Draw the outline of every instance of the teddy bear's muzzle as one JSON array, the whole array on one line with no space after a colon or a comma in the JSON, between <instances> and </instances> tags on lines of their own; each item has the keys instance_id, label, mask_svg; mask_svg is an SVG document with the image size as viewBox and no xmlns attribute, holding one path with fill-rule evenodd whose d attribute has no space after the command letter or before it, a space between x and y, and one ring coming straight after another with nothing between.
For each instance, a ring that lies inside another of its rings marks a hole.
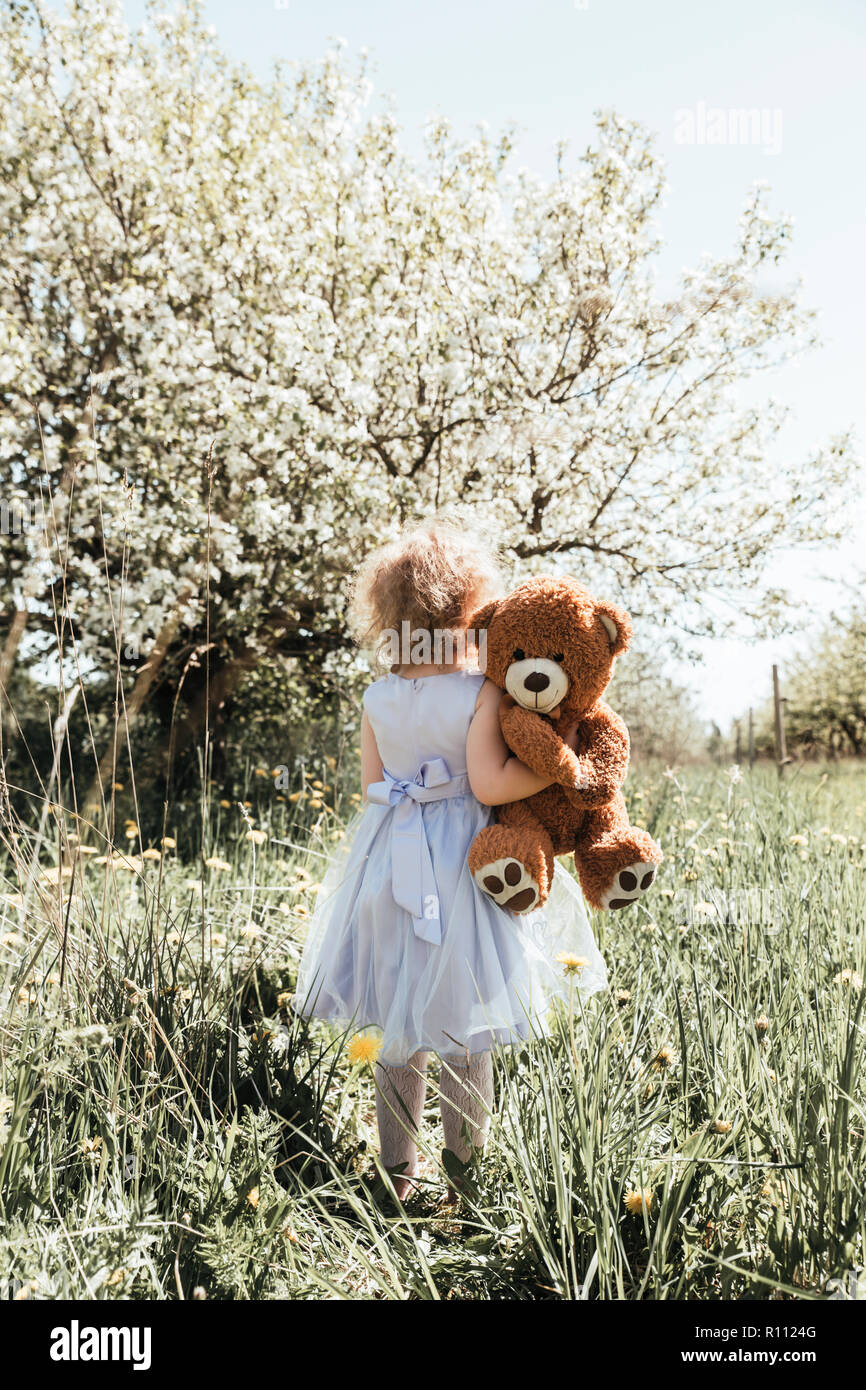
<instances>
[{"instance_id":1,"label":"teddy bear's muzzle","mask_svg":"<svg viewBox=\"0 0 866 1390\"><path fill-rule=\"evenodd\" d=\"M569 685L568 676L560 664L548 658L532 657L510 663L506 673L505 688L515 701L524 708L546 714L559 705L567 693Z\"/></svg>"}]
</instances>

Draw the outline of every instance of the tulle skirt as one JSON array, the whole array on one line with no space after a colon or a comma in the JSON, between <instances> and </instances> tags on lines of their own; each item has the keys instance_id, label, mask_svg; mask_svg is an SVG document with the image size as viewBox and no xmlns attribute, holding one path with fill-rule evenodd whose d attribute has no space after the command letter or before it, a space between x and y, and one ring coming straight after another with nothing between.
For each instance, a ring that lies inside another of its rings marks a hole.
<instances>
[{"instance_id":1,"label":"tulle skirt","mask_svg":"<svg viewBox=\"0 0 866 1390\"><path fill-rule=\"evenodd\" d=\"M490 821L492 813L469 794L423 805L424 829L436 877L441 916L441 943L431 944L415 935L412 917L394 901L391 872L391 807L370 805L354 817L327 868L303 950L293 1007L302 1015L381 1032L380 1061L387 1065L404 1065L415 1051L426 1050L453 1059L488 1050L495 1044L518 1044L549 1029L551 1008L574 988L585 998L607 987L606 967L594 940L580 888L558 862L548 902L534 913L516 917L495 905L474 885L465 860L475 833ZM582 962L569 977L558 955Z\"/></svg>"}]
</instances>

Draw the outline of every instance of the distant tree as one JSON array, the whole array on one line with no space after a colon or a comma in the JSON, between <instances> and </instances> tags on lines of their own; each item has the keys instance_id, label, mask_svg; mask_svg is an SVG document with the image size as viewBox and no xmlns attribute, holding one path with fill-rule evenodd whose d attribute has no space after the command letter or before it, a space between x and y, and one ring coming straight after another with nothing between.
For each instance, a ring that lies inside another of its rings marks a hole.
<instances>
[{"instance_id":1,"label":"distant tree","mask_svg":"<svg viewBox=\"0 0 866 1390\"><path fill-rule=\"evenodd\" d=\"M225 722L240 684L267 662L284 672L314 701L326 697L352 657L344 619L346 578L366 549L406 519L458 498L508 550L516 571L566 566L646 620L699 632L719 627L720 599L760 618L774 607L761 579L772 551L839 532L851 459L845 437L773 474L765 461L782 413L770 404L742 405L742 381L812 341L811 321L794 292L761 288L788 246L789 223L771 214L760 188L750 195L728 256L686 273L675 296L660 296L653 273L665 171L644 129L608 114L578 165L546 181L512 169L510 139L458 142L441 119L427 129L427 159L415 164L403 151L393 115L368 109L369 82L336 54L263 84L224 57L193 2L130 32L119 0L75 0L64 14L41 4L0 1L0 485L3 498L45 503L49 523L5 535L0 553L0 604L6 677L20 649L35 660L58 640L86 682L112 692L116 662L124 688L166 723L176 709L186 734Z\"/></svg>"},{"instance_id":2,"label":"distant tree","mask_svg":"<svg viewBox=\"0 0 866 1390\"><path fill-rule=\"evenodd\" d=\"M671 765L706 756L707 728L696 711L692 694L660 669L658 653L634 648L618 661L613 680L605 697L625 720L629 728L632 755L636 760L657 759Z\"/></svg>"},{"instance_id":3,"label":"distant tree","mask_svg":"<svg viewBox=\"0 0 866 1390\"><path fill-rule=\"evenodd\" d=\"M836 756L843 755L863 756L866 752L866 621L861 607L846 617L835 617L826 626L812 648L794 662L785 674L787 751L808 755Z\"/></svg>"}]
</instances>

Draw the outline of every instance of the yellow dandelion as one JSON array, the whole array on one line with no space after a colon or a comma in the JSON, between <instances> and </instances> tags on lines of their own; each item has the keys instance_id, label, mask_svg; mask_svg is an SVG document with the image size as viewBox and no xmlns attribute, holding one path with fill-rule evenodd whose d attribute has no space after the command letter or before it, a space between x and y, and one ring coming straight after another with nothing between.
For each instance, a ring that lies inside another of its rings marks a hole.
<instances>
[{"instance_id":1,"label":"yellow dandelion","mask_svg":"<svg viewBox=\"0 0 866 1390\"><path fill-rule=\"evenodd\" d=\"M95 847L83 845L77 845L77 853L81 856L87 856L96 855L97 851Z\"/></svg>"},{"instance_id":2,"label":"yellow dandelion","mask_svg":"<svg viewBox=\"0 0 866 1390\"><path fill-rule=\"evenodd\" d=\"M142 860L161 860L162 854L160 850L150 847L142 852Z\"/></svg>"},{"instance_id":3,"label":"yellow dandelion","mask_svg":"<svg viewBox=\"0 0 866 1390\"><path fill-rule=\"evenodd\" d=\"M80 1149L83 1154L95 1154L101 1149L103 1140L99 1135L92 1138L86 1138L80 1141Z\"/></svg>"},{"instance_id":4,"label":"yellow dandelion","mask_svg":"<svg viewBox=\"0 0 866 1390\"><path fill-rule=\"evenodd\" d=\"M350 1042L347 1051L347 1058L351 1064L364 1064L371 1067L375 1062L381 1047L381 1041L372 1034L357 1034Z\"/></svg>"},{"instance_id":5,"label":"yellow dandelion","mask_svg":"<svg viewBox=\"0 0 866 1390\"><path fill-rule=\"evenodd\" d=\"M309 917L309 909L302 903L294 907L294 915L300 917Z\"/></svg>"},{"instance_id":6,"label":"yellow dandelion","mask_svg":"<svg viewBox=\"0 0 866 1390\"><path fill-rule=\"evenodd\" d=\"M248 801L244 801L242 804L244 808L248 809L252 809L252 802Z\"/></svg>"},{"instance_id":7,"label":"yellow dandelion","mask_svg":"<svg viewBox=\"0 0 866 1390\"><path fill-rule=\"evenodd\" d=\"M557 953L556 959L563 967L565 976L578 975L591 963L587 958L564 952Z\"/></svg>"},{"instance_id":8,"label":"yellow dandelion","mask_svg":"<svg viewBox=\"0 0 866 1390\"><path fill-rule=\"evenodd\" d=\"M766 1033L769 1029L770 1025L767 1016L762 1014L755 1019L754 1026L757 1033L762 1034Z\"/></svg>"},{"instance_id":9,"label":"yellow dandelion","mask_svg":"<svg viewBox=\"0 0 866 1390\"><path fill-rule=\"evenodd\" d=\"M166 836L161 839L161 844L164 849L174 849L177 847L177 843L174 838Z\"/></svg>"},{"instance_id":10,"label":"yellow dandelion","mask_svg":"<svg viewBox=\"0 0 866 1390\"><path fill-rule=\"evenodd\" d=\"M797 846L803 846L808 844L808 836L801 834L794 834L789 837L789 844Z\"/></svg>"},{"instance_id":11,"label":"yellow dandelion","mask_svg":"<svg viewBox=\"0 0 866 1390\"><path fill-rule=\"evenodd\" d=\"M227 939L224 933L218 932L213 932L211 935L211 945L218 949L226 947Z\"/></svg>"},{"instance_id":12,"label":"yellow dandelion","mask_svg":"<svg viewBox=\"0 0 866 1390\"><path fill-rule=\"evenodd\" d=\"M268 835L266 831L259 829L250 829L246 834L246 839L257 845L265 843L268 839Z\"/></svg>"},{"instance_id":13,"label":"yellow dandelion","mask_svg":"<svg viewBox=\"0 0 866 1390\"><path fill-rule=\"evenodd\" d=\"M112 790L119 791L124 791L124 784L120 782L114 782L112 785Z\"/></svg>"},{"instance_id":14,"label":"yellow dandelion","mask_svg":"<svg viewBox=\"0 0 866 1390\"><path fill-rule=\"evenodd\" d=\"M658 1070L662 1070L672 1067L675 1061L675 1054L673 1050L670 1046L665 1045L660 1048L652 1062L653 1069Z\"/></svg>"},{"instance_id":15,"label":"yellow dandelion","mask_svg":"<svg viewBox=\"0 0 866 1390\"><path fill-rule=\"evenodd\" d=\"M323 782L319 779L313 779L311 783L312 787L319 790L323 789Z\"/></svg>"},{"instance_id":16,"label":"yellow dandelion","mask_svg":"<svg viewBox=\"0 0 866 1390\"><path fill-rule=\"evenodd\" d=\"M855 970L850 968L846 968L837 973L834 977L834 983L843 985L858 993L863 987L863 980L860 974Z\"/></svg>"},{"instance_id":17,"label":"yellow dandelion","mask_svg":"<svg viewBox=\"0 0 866 1390\"><path fill-rule=\"evenodd\" d=\"M720 1134L725 1134L730 1132L732 1128L731 1122L721 1119L717 1119L712 1126L713 1131Z\"/></svg>"},{"instance_id":18,"label":"yellow dandelion","mask_svg":"<svg viewBox=\"0 0 866 1390\"><path fill-rule=\"evenodd\" d=\"M127 839L135 839L139 837L139 828L132 824L128 824L125 828L124 834Z\"/></svg>"},{"instance_id":19,"label":"yellow dandelion","mask_svg":"<svg viewBox=\"0 0 866 1390\"><path fill-rule=\"evenodd\" d=\"M300 790L290 794L288 799L290 803L295 803L299 801L303 794Z\"/></svg>"},{"instance_id":20,"label":"yellow dandelion","mask_svg":"<svg viewBox=\"0 0 866 1390\"><path fill-rule=\"evenodd\" d=\"M624 1194L624 1203L628 1211L633 1215L649 1214L653 1205L654 1194L652 1189L633 1188Z\"/></svg>"},{"instance_id":21,"label":"yellow dandelion","mask_svg":"<svg viewBox=\"0 0 866 1390\"><path fill-rule=\"evenodd\" d=\"M219 803L220 807L227 809L231 808L231 801L227 799L221 799Z\"/></svg>"},{"instance_id":22,"label":"yellow dandelion","mask_svg":"<svg viewBox=\"0 0 866 1390\"><path fill-rule=\"evenodd\" d=\"M319 809L323 808L324 804L323 800L319 797L311 798L309 804L312 809Z\"/></svg>"},{"instance_id":23,"label":"yellow dandelion","mask_svg":"<svg viewBox=\"0 0 866 1390\"><path fill-rule=\"evenodd\" d=\"M312 880L312 876L309 870L304 867L299 867L295 870L292 882L295 884L303 884L308 883Z\"/></svg>"},{"instance_id":24,"label":"yellow dandelion","mask_svg":"<svg viewBox=\"0 0 866 1390\"><path fill-rule=\"evenodd\" d=\"M255 1210L258 1208L260 1196L258 1186L251 1188L247 1194L246 1199L248 1204Z\"/></svg>"},{"instance_id":25,"label":"yellow dandelion","mask_svg":"<svg viewBox=\"0 0 866 1390\"><path fill-rule=\"evenodd\" d=\"M278 1008L283 1009L288 1008L289 1005L293 996L292 991L286 990L279 993L276 1001Z\"/></svg>"},{"instance_id":26,"label":"yellow dandelion","mask_svg":"<svg viewBox=\"0 0 866 1390\"><path fill-rule=\"evenodd\" d=\"M618 1006L622 1007L629 1003L632 997L631 992L632 991L622 988L616 991L615 999Z\"/></svg>"},{"instance_id":27,"label":"yellow dandelion","mask_svg":"<svg viewBox=\"0 0 866 1390\"><path fill-rule=\"evenodd\" d=\"M205 866L216 871L230 871L232 867L230 863L218 857L211 857L205 861Z\"/></svg>"},{"instance_id":28,"label":"yellow dandelion","mask_svg":"<svg viewBox=\"0 0 866 1390\"><path fill-rule=\"evenodd\" d=\"M258 777L264 777L268 776L268 771L264 768L257 767L255 770L255 775Z\"/></svg>"},{"instance_id":29,"label":"yellow dandelion","mask_svg":"<svg viewBox=\"0 0 866 1390\"><path fill-rule=\"evenodd\" d=\"M717 909L713 903L707 901L697 902L695 910L698 915L702 917L713 917L717 915Z\"/></svg>"}]
</instances>

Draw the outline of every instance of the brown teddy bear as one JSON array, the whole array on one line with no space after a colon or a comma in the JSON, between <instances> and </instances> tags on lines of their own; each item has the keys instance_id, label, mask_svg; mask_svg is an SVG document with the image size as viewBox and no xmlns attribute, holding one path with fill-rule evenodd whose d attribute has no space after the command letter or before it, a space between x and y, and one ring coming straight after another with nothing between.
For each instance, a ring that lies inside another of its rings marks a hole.
<instances>
[{"instance_id":1,"label":"brown teddy bear","mask_svg":"<svg viewBox=\"0 0 866 1390\"><path fill-rule=\"evenodd\" d=\"M564 578L531 578L506 597L487 604L472 616L470 624L486 647L485 674L504 691L500 707L500 724L508 748L538 775L555 778L553 785L524 800L496 808L496 823L478 833L469 852L469 868L478 887L501 906L514 913L527 913L545 901L553 878L555 856L573 852L584 896L594 908L617 910L637 901L651 885L663 854L647 832L631 826L621 788L629 765L629 735L623 720L600 698L610 680L616 656L627 648L632 634L628 614L595 598L574 579ZM578 720L572 747L557 730Z\"/></svg>"}]
</instances>

